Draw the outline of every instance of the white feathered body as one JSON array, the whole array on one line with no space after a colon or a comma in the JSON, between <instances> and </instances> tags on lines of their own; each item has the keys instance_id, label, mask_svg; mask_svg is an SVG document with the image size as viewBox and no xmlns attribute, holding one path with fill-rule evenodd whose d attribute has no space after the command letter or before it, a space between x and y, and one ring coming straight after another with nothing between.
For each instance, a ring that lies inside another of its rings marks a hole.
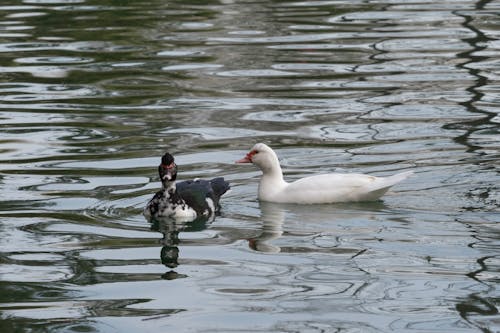
<instances>
[{"instance_id":1,"label":"white feathered body","mask_svg":"<svg viewBox=\"0 0 500 333\"><path fill-rule=\"evenodd\" d=\"M288 183L283 179L283 174L276 153L269 147L262 143L257 143L245 157L237 162L242 163L252 163L259 167L262 172L262 177L259 184L258 196L259 200L270 202L304 204L318 204L348 202L373 201L378 199L387 192L390 187L410 176L413 172L409 171L386 177L377 177L369 175L352 173L336 173L311 176Z\"/></svg>"},{"instance_id":2,"label":"white feathered body","mask_svg":"<svg viewBox=\"0 0 500 333\"><path fill-rule=\"evenodd\" d=\"M291 183L288 183L279 178L271 176L263 175L259 184L258 198L263 201L283 203L317 204L326 203L372 201L377 200L388 191L390 187L406 178L413 173L412 171L400 173L389 177L378 177L361 174L345 174L337 173L317 175L300 179Z\"/></svg>"}]
</instances>

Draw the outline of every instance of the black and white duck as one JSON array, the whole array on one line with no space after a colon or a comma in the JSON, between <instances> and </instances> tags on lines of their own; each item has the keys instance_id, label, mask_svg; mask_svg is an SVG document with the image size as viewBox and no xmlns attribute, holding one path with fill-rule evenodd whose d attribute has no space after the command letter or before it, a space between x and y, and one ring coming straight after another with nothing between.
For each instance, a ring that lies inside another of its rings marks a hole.
<instances>
[{"instance_id":1,"label":"black and white duck","mask_svg":"<svg viewBox=\"0 0 500 333\"><path fill-rule=\"evenodd\" d=\"M220 177L209 180L197 179L176 183L177 173L177 166L172 155L168 153L162 156L161 163L158 168L159 176L162 183L162 189L155 194L153 198L149 201L143 212L146 218L171 218L176 220L189 221L193 220L199 217L213 218L220 209L219 201L221 196L230 189L229 183L225 181L223 177Z\"/></svg>"}]
</instances>

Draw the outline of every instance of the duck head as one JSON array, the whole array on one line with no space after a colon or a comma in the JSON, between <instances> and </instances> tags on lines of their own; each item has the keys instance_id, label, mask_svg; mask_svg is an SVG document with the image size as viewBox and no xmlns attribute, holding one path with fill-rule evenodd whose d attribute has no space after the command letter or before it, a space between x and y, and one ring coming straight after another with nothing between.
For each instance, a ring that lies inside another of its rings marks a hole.
<instances>
[{"instance_id":1,"label":"duck head","mask_svg":"<svg viewBox=\"0 0 500 333\"><path fill-rule=\"evenodd\" d=\"M177 166L174 161L174 157L170 154L167 152L162 156L161 163L158 168L159 174L160 179L164 187L168 187L169 183L175 182L177 174Z\"/></svg>"},{"instance_id":2,"label":"duck head","mask_svg":"<svg viewBox=\"0 0 500 333\"><path fill-rule=\"evenodd\" d=\"M276 154L270 147L263 143L256 143L252 148L246 155L245 157L235 162L238 163L252 163L261 169L265 173L275 171L281 171L279 164L278 158Z\"/></svg>"}]
</instances>

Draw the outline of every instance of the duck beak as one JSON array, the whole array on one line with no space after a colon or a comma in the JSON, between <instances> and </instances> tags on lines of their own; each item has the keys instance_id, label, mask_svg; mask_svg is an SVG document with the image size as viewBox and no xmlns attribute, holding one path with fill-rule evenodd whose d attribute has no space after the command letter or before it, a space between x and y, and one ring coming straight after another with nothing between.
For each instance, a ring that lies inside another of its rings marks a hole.
<instances>
[{"instance_id":1,"label":"duck beak","mask_svg":"<svg viewBox=\"0 0 500 333\"><path fill-rule=\"evenodd\" d=\"M248 155L243 158L239 160L235 161L235 163L252 163L252 162Z\"/></svg>"},{"instance_id":2,"label":"duck beak","mask_svg":"<svg viewBox=\"0 0 500 333\"><path fill-rule=\"evenodd\" d=\"M166 165L162 164L160 166L160 177L162 181L171 181L175 179L176 177L177 170L176 169L176 164L172 162L170 165Z\"/></svg>"},{"instance_id":3,"label":"duck beak","mask_svg":"<svg viewBox=\"0 0 500 333\"><path fill-rule=\"evenodd\" d=\"M162 176L162 180L165 181L170 181L172 178L172 174L169 172L166 173L166 174Z\"/></svg>"},{"instance_id":4,"label":"duck beak","mask_svg":"<svg viewBox=\"0 0 500 333\"><path fill-rule=\"evenodd\" d=\"M241 159L236 161L235 163L253 163L252 159L256 152L252 151L248 153L247 153L245 157Z\"/></svg>"},{"instance_id":5,"label":"duck beak","mask_svg":"<svg viewBox=\"0 0 500 333\"><path fill-rule=\"evenodd\" d=\"M235 163L253 163L253 156L258 152L254 150L253 150L248 153L247 153L245 157L241 159L236 161Z\"/></svg>"}]
</instances>

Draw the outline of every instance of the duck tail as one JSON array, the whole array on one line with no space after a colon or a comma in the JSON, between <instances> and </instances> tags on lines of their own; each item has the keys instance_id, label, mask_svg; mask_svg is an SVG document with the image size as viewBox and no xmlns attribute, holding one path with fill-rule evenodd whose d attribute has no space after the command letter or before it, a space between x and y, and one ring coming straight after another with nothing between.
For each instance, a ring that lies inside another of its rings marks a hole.
<instances>
[{"instance_id":1,"label":"duck tail","mask_svg":"<svg viewBox=\"0 0 500 333\"><path fill-rule=\"evenodd\" d=\"M363 197L363 201L370 201L379 199L383 195L394 185L400 182L408 177L413 174L413 171L407 171L387 177L378 177L376 181L370 187L369 193Z\"/></svg>"},{"instance_id":2,"label":"duck tail","mask_svg":"<svg viewBox=\"0 0 500 333\"><path fill-rule=\"evenodd\" d=\"M212 188L217 198L219 198L230 189L230 187L229 182L225 181L223 177L216 177L218 178L211 179L210 182Z\"/></svg>"},{"instance_id":3,"label":"duck tail","mask_svg":"<svg viewBox=\"0 0 500 333\"><path fill-rule=\"evenodd\" d=\"M412 171L406 171L387 177L384 178L384 182L390 186L391 186L407 178L413 174L415 173Z\"/></svg>"},{"instance_id":4,"label":"duck tail","mask_svg":"<svg viewBox=\"0 0 500 333\"><path fill-rule=\"evenodd\" d=\"M384 193L391 187L407 178L413 174L413 171L405 171L407 172L402 172L391 176L385 177L380 177L373 183L372 187L372 191L380 191Z\"/></svg>"}]
</instances>

